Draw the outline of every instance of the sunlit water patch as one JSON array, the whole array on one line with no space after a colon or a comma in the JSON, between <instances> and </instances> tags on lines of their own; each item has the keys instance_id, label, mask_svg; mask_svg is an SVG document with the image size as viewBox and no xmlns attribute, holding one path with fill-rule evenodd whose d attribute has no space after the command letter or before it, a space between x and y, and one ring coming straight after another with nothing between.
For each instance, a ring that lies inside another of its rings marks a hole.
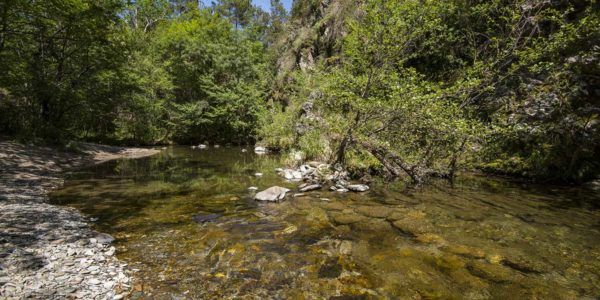
<instances>
[{"instance_id":1,"label":"sunlit water patch","mask_svg":"<svg viewBox=\"0 0 600 300\"><path fill-rule=\"evenodd\" d=\"M119 258L137 270L133 296L156 299L187 298L375 299L386 298L431 299L564 299L597 298L600 293L600 197L585 189L530 186L523 186L495 180L463 177L453 188L440 181L418 191L407 191L399 185L375 184L368 193L314 192L279 203L256 203L247 187L256 186L262 189L275 185L293 188L297 186L278 177L273 170L281 165L278 157L242 153L239 148L201 150L173 147L156 156L141 159L113 161L75 172L67 179L64 187L50 195L53 202L76 207L97 220L98 230L115 235ZM265 173L262 177L253 176L257 172Z\"/></svg>"}]
</instances>

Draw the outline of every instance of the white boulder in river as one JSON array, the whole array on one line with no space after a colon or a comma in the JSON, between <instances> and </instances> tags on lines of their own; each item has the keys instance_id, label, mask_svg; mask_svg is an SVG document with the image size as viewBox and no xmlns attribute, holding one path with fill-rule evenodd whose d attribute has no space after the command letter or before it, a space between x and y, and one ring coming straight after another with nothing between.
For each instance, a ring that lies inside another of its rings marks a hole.
<instances>
[{"instance_id":1,"label":"white boulder in river","mask_svg":"<svg viewBox=\"0 0 600 300\"><path fill-rule=\"evenodd\" d=\"M286 193L290 191L289 189L277 186L274 186L260 192L255 195L255 200L262 201L278 201L284 199L286 195Z\"/></svg>"},{"instance_id":2,"label":"white boulder in river","mask_svg":"<svg viewBox=\"0 0 600 300\"><path fill-rule=\"evenodd\" d=\"M200 149L206 149L208 146L204 144L199 144L198 147Z\"/></svg>"},{"instance_id":3,"label":"white boulder in river","mask_svg":"<svg viewBox=\"0 0 600 300\"><path fill-rule=\"evenodd\" d=\"M267 149L265 147L257 146L256 148L255 146L254 152L258 154L263 154L267 152Z\"/></svg>"}]
</instances>

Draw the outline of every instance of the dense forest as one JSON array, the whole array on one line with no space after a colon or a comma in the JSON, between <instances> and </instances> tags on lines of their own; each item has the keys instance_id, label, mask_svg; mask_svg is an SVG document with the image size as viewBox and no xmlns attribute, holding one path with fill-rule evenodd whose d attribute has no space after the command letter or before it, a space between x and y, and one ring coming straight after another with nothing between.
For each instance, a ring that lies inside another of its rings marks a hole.
<instances>
[{"instance_id":1,"label":"dense forest","mask_svg":"<svg viewBox=\"0 0 600 300\"><path fill-rule=\"evenodd\" d=\"M2 0L0 7L0 133L20 139L59 142L78 140L112 144L137 145L214 143L219 144L260 144L272 150L335 163L357 177L368 173L420 183L431 177L452 178L457 170L471 170L566 182L581 182L599 177L600 165L600 6L597 0L453 0L449 1L397 0L295 0L289 13L278 0L272 0L269 13L251 4L249 0L190 1L148 0L131 1L119 0Z\"/></svg>"}]
</instances>

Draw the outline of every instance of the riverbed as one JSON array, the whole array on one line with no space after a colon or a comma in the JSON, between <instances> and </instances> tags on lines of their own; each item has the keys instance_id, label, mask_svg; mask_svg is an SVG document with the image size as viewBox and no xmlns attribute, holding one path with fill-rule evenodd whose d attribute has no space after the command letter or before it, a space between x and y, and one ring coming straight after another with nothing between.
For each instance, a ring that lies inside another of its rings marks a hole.
<instances>
[{"instance_id":1,"label":"riverbed","mask_svg":"<svg viewBox=\"0 0 600 300\"><path fill-rule=\"evenodd\" d=\"M253 192L247 188L255 185L260 190L276 185L293 189L299 184L280 178L273 169L282 166L282 159L276 155L259 155L236 148L226 148L199 150L186 147L171 147L155 156L138 159L121 159L82 169L68 175L63 187L49 195L53 203L75 207L94 220L96 230L114 235L117 255L134 273L133 298L148 297L157 299L186 298L239 298L360 299L400 298L421 299L565 299L596 298L600 295L600 196L593 191L582 188L533 185L472 176L461 176L453 186L441 180L418 190L408 189L400 183L372 183L370 191L362 193L340 193L327 190L315 191L277 203L260 203L253 200Z\"/></svg>"}]
</instances>

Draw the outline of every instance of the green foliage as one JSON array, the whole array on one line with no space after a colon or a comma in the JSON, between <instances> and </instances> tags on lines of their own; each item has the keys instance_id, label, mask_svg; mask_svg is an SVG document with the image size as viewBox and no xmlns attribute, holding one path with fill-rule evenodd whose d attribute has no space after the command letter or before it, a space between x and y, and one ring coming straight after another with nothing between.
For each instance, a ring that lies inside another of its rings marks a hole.
<instances>
[{"instance_id":1,"label":"green foliage","mask_svg":"<svg viewBox=\"0 0 600 300\"><path fill-rule=\"evenodd\" d=\"M269 113L265 112L260 120L258 136L260 137L261 144L271 149L282 150L286 150L291 149L294 145L295 140L294 127L295 117L290 113L293 109L289 109L284 112L280 106L277 104Z\"/></svg>"},{"instance_id":2,"label":"green foliage","mask_svg":"<svg viewBox=\"0 0 600 300\"><path fill-rule=\"evenodd\" d=\"M239 143L249 141L254 134L254 128L261 109L260 102L263 97L261 75L265 67L262 44L245 38L242 33L233 30L228 21L206 11L200 11L184 19L176 20L157 30L154 47L173 83L173 101L169 104L172 109L169 121L172 125L172 136L174 141L186 143L208 140L221 142L228 141Z\"/></svg>"},{"instance_id":3,"label":"green foliage","mask_svg":"<svg viewBox=\"0 0 600 300\"><path fill-rule=\"evenodd\" d=\"M454 171L459 163L491 172L565 181L581 181L597 177L600 171L597 158L600 147L598 93L600 19L597 1L591 0L553 2L520 0L503 1L356 1L349 3L341 1L307 1L295 1L287 42L275 46L283 51L278 60L280 70L274 87L276 98L290 106L287 118L296 125L300 120L293 108L301 105L305 88L288 88L299 79L290 69L302 67L300 63L308 57L329 56L304 73L314 76L324 97L315 103L327 126L319 130L327 131L330 144L339 150L337 161L346 160L347 167L355 163L354 154L372 151L380 154L379 160L391 162L386 169L398 167L418 178L419 172L437 174ZM322 51L323 32L335 37L342 51ZM344 14L345 29L339 30L338 22L332 23L332 11L356 12ZM343 38L331 32L348 32Z\"/></svg>"},{"instance_id":4,"label":"green foliage","mask_svg":"<svg viewBox=\"0 0 600 300\"><path fill-rule=\"evenodd\" d=\"M119 66L125 61L125 56L120 46L122 41L118 31L121 21L118 14L122 7L120 1L87 1L83 0L63 1L32 1L10 0L0 3L0 67L3 71L0 75L0 86L5 90L0 118L10 120L3 124L2 131L25 136L43 136L55 140L72 135L74 130L84 131L92 126L81 126L82 122L88 122L94 118L97 132L107 132L112 130L112 123L103 121L112 118L112 109L121 99L120 90L123 86L118 82L110 85L108 81L121 77Z\"/></svg>"},{"instance_id":5,"label":"green foliage","mask_svg":"<svg viewBox=\"0 0 600 300\"><path fill-rule=\"evenodd\" d=\"M322 161L327 159L330 155L331 149L327 138L323 130L316 129L312 129L298 138L298 142L297 144L299 149L304 155L306 160L315 160Z\"/></svg>"},{"instance_id":6,"label":"green foliage","mask_svg":"<svg viewBox=\"0 0 600 300\"><path fill-rule=\"evenodd\" d=\"M234 18L240 22L237 27L232 26L231 20L209 9L200 9L196 6L161 0L136 1L126 5L119 0L98 2L85 0L69 1L31 1L11 0L0 3L0 67L7 71L0 74L0 130L8 134L51 139L84 139L110 143L147 144L176 142L183 143L194 143L206 141L244 143L253 141L266 85L264 77L266 69L264 44L258 39L254 24L259 20L240 14L239 9L244 1L236 1ZM254 13L258 9L245 7Z\"/></svg>"}]
</instances>

